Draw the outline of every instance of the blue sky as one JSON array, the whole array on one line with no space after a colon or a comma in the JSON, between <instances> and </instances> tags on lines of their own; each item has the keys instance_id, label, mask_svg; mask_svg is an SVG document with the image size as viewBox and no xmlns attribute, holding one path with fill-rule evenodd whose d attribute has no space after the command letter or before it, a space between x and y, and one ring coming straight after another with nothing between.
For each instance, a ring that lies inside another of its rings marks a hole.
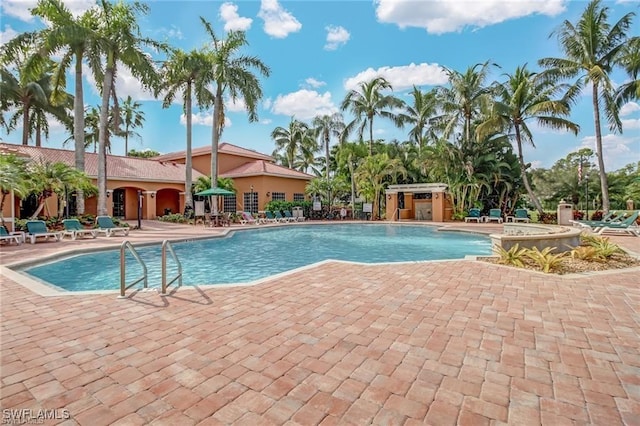
<instances>
[{"instance_id":1,"label":"blue sky","mask_svg":"<svg viewBox=\"0 0 640 426\"><path fill-rule=\"evenodd\" d=\"M258 110L259 122L249 123L241 101L236 104L227 103L228 122L222 137L223 141L271 154L274 148L270 134L276 126L288 126L291 117L310 122L315 115L336 112L347 91L360 82L381 75L391 82L396 96L408 100L407 94L414 84L425 90L447 83L441 66L463 72L469 67L488 60L498 65L490 79L503 80L502 73L512 73L518 65L527 64L536 71L539 58L561 56L556 38L549 36L565 19L575 22L586 5L587 1L541 0L408 1L402 0L352 1L296 1L258 0L230 2L212 1L160 1L148 2L150 13L139 18L142 34L186 50L202 47L208 40L200 21L200 15L211 22L220 37L229 29L245 30L250 44L244 53L258 56L271 70L271 77L262 80L265 97ZM186 129L180 100L167 109L142 90L126 69L120 67L117 85L118 97L131 96L142 103L146 119L140 140L129 140L129 147L139 150L149 148L163 153L184 150ZM535 127L534 140L536 148L526 147L525 160L541 167L550 167L555 161L582 147L594 147L594 128L590 97L586 94L575 107L571 119L582 127L578 137ZM604 153L608 172L640 160L640 104L630 102L621 111L624 134L610 134L604 125ZM1 0L0 36L3 43L21 32L42 28L45 24L29 15L35 0ZM211 145L211 111L194 111L193 147ZM399 130L383 119L375 119L374 130L377 138L405 140L409 129ZM627 1L606 1L615 20L629 12L640 12L637 2ZM99 105L99 99L93 81L86 75L85 105ZM67 135L55 124L45 146L60 147ZM91 0L67 1L70 9L79 13L94 4ZM10 134L0 133L0 139L19 144L21 132L16 131ZM124 154L124 140L112 140L114 154ZM618 84L625 82L624 73L615 73L612 79ZM635 35L639 34L640 18L636 16L633 29ZM74 77L70 75L68 80L70 93ZM353 118L346 114L345 122Z\"/></svg>"}]
</instances>

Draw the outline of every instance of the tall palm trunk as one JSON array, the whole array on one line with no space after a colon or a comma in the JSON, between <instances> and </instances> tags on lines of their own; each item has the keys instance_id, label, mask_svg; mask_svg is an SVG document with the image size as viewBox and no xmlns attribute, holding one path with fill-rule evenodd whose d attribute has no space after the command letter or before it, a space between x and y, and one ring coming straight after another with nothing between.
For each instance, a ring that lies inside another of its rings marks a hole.
<instances>
[{"instance_id":1,"label":"tall palm trunk","mask_svg":"<svg viewBox=\"0 0 640 426\"><path fill-rule=\"evenodd\" d=\"M36 127L36 131L35 146L37 147L41 147L41 126L37 121Z\"/></svg>"},{"instance_id":2,"label":"tall palm trunk","mask_svg":"<svg viewBox=\"0 0 640 426\"><path fill-rule=\"evenodd\" d=\"M97 215L107 215L107 196L106 157L106 148L108 141L108 126L109 104L109 99L113 82L115 62L115 58L113 57L113 53L109 53L104 78L104 83L102 93L102 99L100 115L99 128L98 159L98 177L97 181L98 189L98 198Z\"/></svg>"},{"instance_id":3,"label":"tall palm trunk","mask_svg":"<svg viewBox=\"0 0 640 426\"><path fill-rule=\"evenodd\" d=\"M327 182L329 181L330 177L329 167L330 157L329 146L330 140L330 136L328 132L326 132L324 136L325 147L326 165L326 178Z\"/></svg>"},{"instance_id":4,"label":"tall palm trunk","mask_svg":"<svg viewBox=\"0 0 640 426\"><path fill-rule=\"evenodd\" d=\"M29 112L30 106L28 101L24 103L23 108L23 128L22 145L26 146L28 145L29 127Z\"/></svg>"},{"instance_id":5,"label":"tall palm trunk","mask_svg":"<svg viewBox=\"0 0 640 426\"><path fill-rule=\"evenodd\" d=\"M222 88L218 83L214 102L212 138L211 163L211 184L212 188L217 187L218 163L218 147L220 135L219 128L220 125L219 120L219 116L222 105Z\"/></svg>"},{"instance_id":6,"label":"tall palm trunk","mask_svg":"<svg viewBox=\"0 0 640 426\"><path fill-rule=\"evenodd\" d=\"M76 52L75 77L74 119L75 162L75 167L78 171L85 172L85 156L84 135L85 127L83 97L82 66L82 51ZM85 213L85 206L84 193L82 189L76 189L76 202L77 214L81 215Z\"/></svg>"},{"instance_id":7,"label":"tall palm trunk","mask_svg":"<svg viewBox=\"0 0 640 426\"><path fill-rule=\"evenodd\" d=\"M602 200L602 208L605 214L609 212L609 201L608 182L605 169L602 146L602 136L600 122L599 99L598 87L595 81L592 85L592 98L594 113L596 140L596 154L598 161L599 173L600 177Z\"/></svg>"},{"instance_id":8,"label":"tall palm trunk","mask_svg":"<svg viewBox=\"0 0 640 426\"><path fill-rule=\"evenodd\" d=\"M372 156L373 154L373 117L369 117L368 119L369 123L369 132L370 136L369 147L369 155Z\"/></svg>"},{"instance_id":9,"label":"tall palm trunk","mask_svg":"<svg viewBox=\"0 0 640 426\"><path fill-rule=\"evenodd\" d=\"M539 214L543 214L543 209L541 203L535 195L533 191L529 182L528 177L526 173L526 167L524 162L522 145L521 134L519 125L515 125L515 129L518 152L518 160L520 165L521 171L521 176L523 183L532 202L536 208Z\"/></svg>"},{"instance_id":10,"label":"tall palm trunk","mask_svg":"<svg viewBox=\"0 0 640 426\"><path fill-rule=\"evenodd\" d=\"M129 125L127 124L125 124L125 136L124 134L125 140L125 156L128 156L128 141Z\"/></svg>"},{"instance_id":11,"label":"tall palm trunk","mask_svg":"<svg viewBox=\"0 0 640 426\"><path fill-rule=\"evenodd\" d=\"M185 205L193 209L192 184L192 88L191 81L188 81L187 84L185 104L186 122L187 129L186 130L186 141L185 184Z\"/></svg>"}]
</instances>

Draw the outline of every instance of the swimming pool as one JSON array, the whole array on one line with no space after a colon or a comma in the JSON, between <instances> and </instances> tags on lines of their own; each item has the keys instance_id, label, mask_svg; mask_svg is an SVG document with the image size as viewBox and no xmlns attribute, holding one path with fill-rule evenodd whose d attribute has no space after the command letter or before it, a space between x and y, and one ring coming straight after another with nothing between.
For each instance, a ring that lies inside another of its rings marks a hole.
<instances>
[{"instance_id":1,"label":"swimming pool","mask_svg":"<svg viewBox=\"0 0 640 426\"><path fill-rule=\"evenodd\" d=\"M227 238L214 238L172 243L173 247L183 266L183 285L191 285L245 283L329 259L369 263L434 260L462 258L466 255L483 255L491 253L491 243L489 237L462 233L436 232L433 227L390 224L334 224L263 228L258 228L231 233ZM68 291L103 290L117 290L120 284L120 250L116 249L79 255L26 269L21 272ZM161 281L161 245L136 247L137 252L148 267L150 287L159 286ZM140 276L141 268L127 251L127 283ZM168 259L168 277L175 276L176 266Z\"/></svg>"}]
</instances>

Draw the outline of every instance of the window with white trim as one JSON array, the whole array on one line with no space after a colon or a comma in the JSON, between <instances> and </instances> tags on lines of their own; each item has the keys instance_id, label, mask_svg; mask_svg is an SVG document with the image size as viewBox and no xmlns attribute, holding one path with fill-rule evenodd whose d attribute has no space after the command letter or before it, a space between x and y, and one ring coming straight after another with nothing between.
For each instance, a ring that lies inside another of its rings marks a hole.
<instances>
[{"instance_id":1,"label":"window with white trim","mask_svg":"<svg viewBox=\"0 0 640 426\"><path fill-rule=\"evenodd\" d=\"M282 192L272 192L272 201L286 201L286 193Z\"/></svg>"},{"instance_id":2,"label":"window with white trim","mask_svg":"<svg viewBox=\"0 0 640 426\"><path fill-rule=\"evenodd\" d=\"M293 196L293 201L305 201L305 195L302 193L294 193Z\"/></svg>"}]
</instances>

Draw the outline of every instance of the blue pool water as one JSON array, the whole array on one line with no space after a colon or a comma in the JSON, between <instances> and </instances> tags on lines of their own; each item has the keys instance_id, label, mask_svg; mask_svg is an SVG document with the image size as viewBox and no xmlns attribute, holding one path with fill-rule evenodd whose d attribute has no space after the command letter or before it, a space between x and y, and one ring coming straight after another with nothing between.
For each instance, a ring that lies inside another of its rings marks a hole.
<instances>
[{"instance_id":1,"label":"blue pool water","mask_svg":"<svg viewBox=\"0 0 640 426\"><path fill-rule=\"evenodd\" d=\"M462 258L466 255L479 255L490 254L491 246L489 238L477 235L434 231L432 227L383 224L346 224L342 225L317 225L268 228L237 232L226 238L216 238L174 243L172 245L183 266L183 285L194 285L248 282L328 259L369 263L432 260ZM80 255L24 270L29 275L69 291L119 289L120 281L119 249ZM149 287L159 286L161 282L161 245L135 248L146 264L149 272ZM131 282L141 275L141 267L127 251L127 282ZM172 278L177 270L172 260L168 257L168 278Z\"/></svg>"}]
</instances>

